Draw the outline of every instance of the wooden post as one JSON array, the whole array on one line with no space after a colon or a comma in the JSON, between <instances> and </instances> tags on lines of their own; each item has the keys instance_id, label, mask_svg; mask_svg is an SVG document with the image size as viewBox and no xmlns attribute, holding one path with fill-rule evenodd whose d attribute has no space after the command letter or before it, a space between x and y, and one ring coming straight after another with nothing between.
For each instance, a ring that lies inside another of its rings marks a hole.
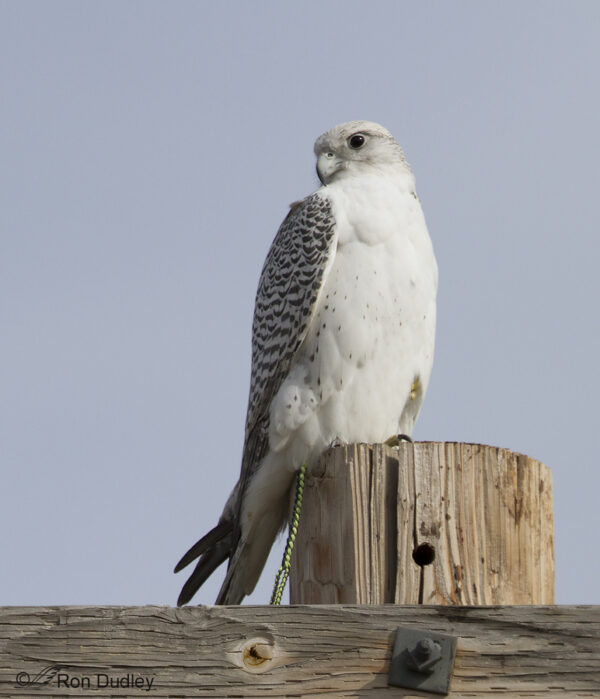
<instances>
[{"instance_id":1,"label":"wooden post","mask_svg":"<svg viewBox=\"0 0 600 699\"><path fill-rule=\"evenodd\" d=\"M554 598L552 479L550 470L537 460L503 449L472 443L403 443L397 447L361 444L331 448L306 480L301 520L292 563L290 598L292 604L338 603L371 604L502 605L553 604Z\"/></svg>"}]
</instances>

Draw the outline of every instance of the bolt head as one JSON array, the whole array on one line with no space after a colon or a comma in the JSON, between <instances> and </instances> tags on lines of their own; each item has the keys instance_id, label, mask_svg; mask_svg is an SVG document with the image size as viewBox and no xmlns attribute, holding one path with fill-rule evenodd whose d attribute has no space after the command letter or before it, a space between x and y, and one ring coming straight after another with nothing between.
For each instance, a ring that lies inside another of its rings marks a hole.
<instances>
[{"instance_id":1,"label":"bolt head","mask_svg":"<svg viewBox=\"0 0 600 699\"><path fill-rule=\"evenodd\" d=\"M422 639L418 642L417 647L417 651L419 655L425 658L430 656L434 650L436 644L430 639L426 638L427 639Z\"/></svg>"},{"instance_id":2,"label":"bolt head","mask_svg":"<svg viewBox=\"0 0 600 699\"><path fill-rule=\"evenodd\" d=\"M433 667L442 657L441 646L430 638L425 638L419 640L415 645L412 650L408 651L408 660L409 664L415 671L423 673L432 673Z\"/></svg>"}]
</instances>

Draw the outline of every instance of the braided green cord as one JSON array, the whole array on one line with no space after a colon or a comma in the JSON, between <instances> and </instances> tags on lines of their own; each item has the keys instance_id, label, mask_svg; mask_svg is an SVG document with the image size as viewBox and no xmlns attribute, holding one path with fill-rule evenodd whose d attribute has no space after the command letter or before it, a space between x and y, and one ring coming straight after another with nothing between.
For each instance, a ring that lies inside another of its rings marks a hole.
<instances>
[{"instance_id":1,"label":"braided green cord","mask_svg":"<svg viewBox=\"0 0 600 699\"><path fill-rule=\"evenodd\" d=\"M271 605L280 605L282 596L289 576L291 563L291 556L297 534L302 504L305 475L307 469L307 465L303 464L298 472L294 505L292 516L289 527L289 532L281 566L280 566L276 575L273 591L270 602Z\"/></svg>"}]
</instances>

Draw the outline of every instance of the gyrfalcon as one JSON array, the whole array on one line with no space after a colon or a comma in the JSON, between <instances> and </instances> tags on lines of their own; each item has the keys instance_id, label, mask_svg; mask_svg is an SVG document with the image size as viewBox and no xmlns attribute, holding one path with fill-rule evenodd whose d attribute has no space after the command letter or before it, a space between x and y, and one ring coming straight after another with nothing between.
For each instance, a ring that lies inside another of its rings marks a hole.
<instances>
[{"instance_id":1,"label":"gyrfalcon","mask_svg":"<svg viewBox=\"0 0 600 699\"><path fill-rule=\"evenodd\" d=\"M252 333L252 368L240 478L227 501L217 526L196 543L177 564L176 572L199 557L196 567L180 593L178 604L186 604L217 567L228 558L229 568L215 603L239 604L255 587L277 533L287 524L291 488L301 465L312 466L333 441L378 443L398 433L410 436L428 385L433 359L436 313L437 265L412 173L401 148L385 128L370 121L353 121L336 126L318 138L314 148L321 187L306 198L293 204L279 229L266 258L257 290Z\"/></svg>"}]
</instances>

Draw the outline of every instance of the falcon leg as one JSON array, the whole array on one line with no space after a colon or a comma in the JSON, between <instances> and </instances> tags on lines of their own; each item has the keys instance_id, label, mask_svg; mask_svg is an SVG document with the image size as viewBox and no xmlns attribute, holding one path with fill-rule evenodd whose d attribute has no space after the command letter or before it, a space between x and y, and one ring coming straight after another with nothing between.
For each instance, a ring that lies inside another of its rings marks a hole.
<instances>
[{"instance_id":1,"label":"falcon leg","mask_svg":"<svg viewBox=\"0 0 600 699\"><path fill-rule=\"evenodd\" d=\"M407 429L411 432L423 398L423 392L420 378L418 375L414 378L399 424L399 429ZM384 444L391 447L398 446L402 442L412 442L411 437L403 432L390 437Z\"/></svg>"}]
</instances>

